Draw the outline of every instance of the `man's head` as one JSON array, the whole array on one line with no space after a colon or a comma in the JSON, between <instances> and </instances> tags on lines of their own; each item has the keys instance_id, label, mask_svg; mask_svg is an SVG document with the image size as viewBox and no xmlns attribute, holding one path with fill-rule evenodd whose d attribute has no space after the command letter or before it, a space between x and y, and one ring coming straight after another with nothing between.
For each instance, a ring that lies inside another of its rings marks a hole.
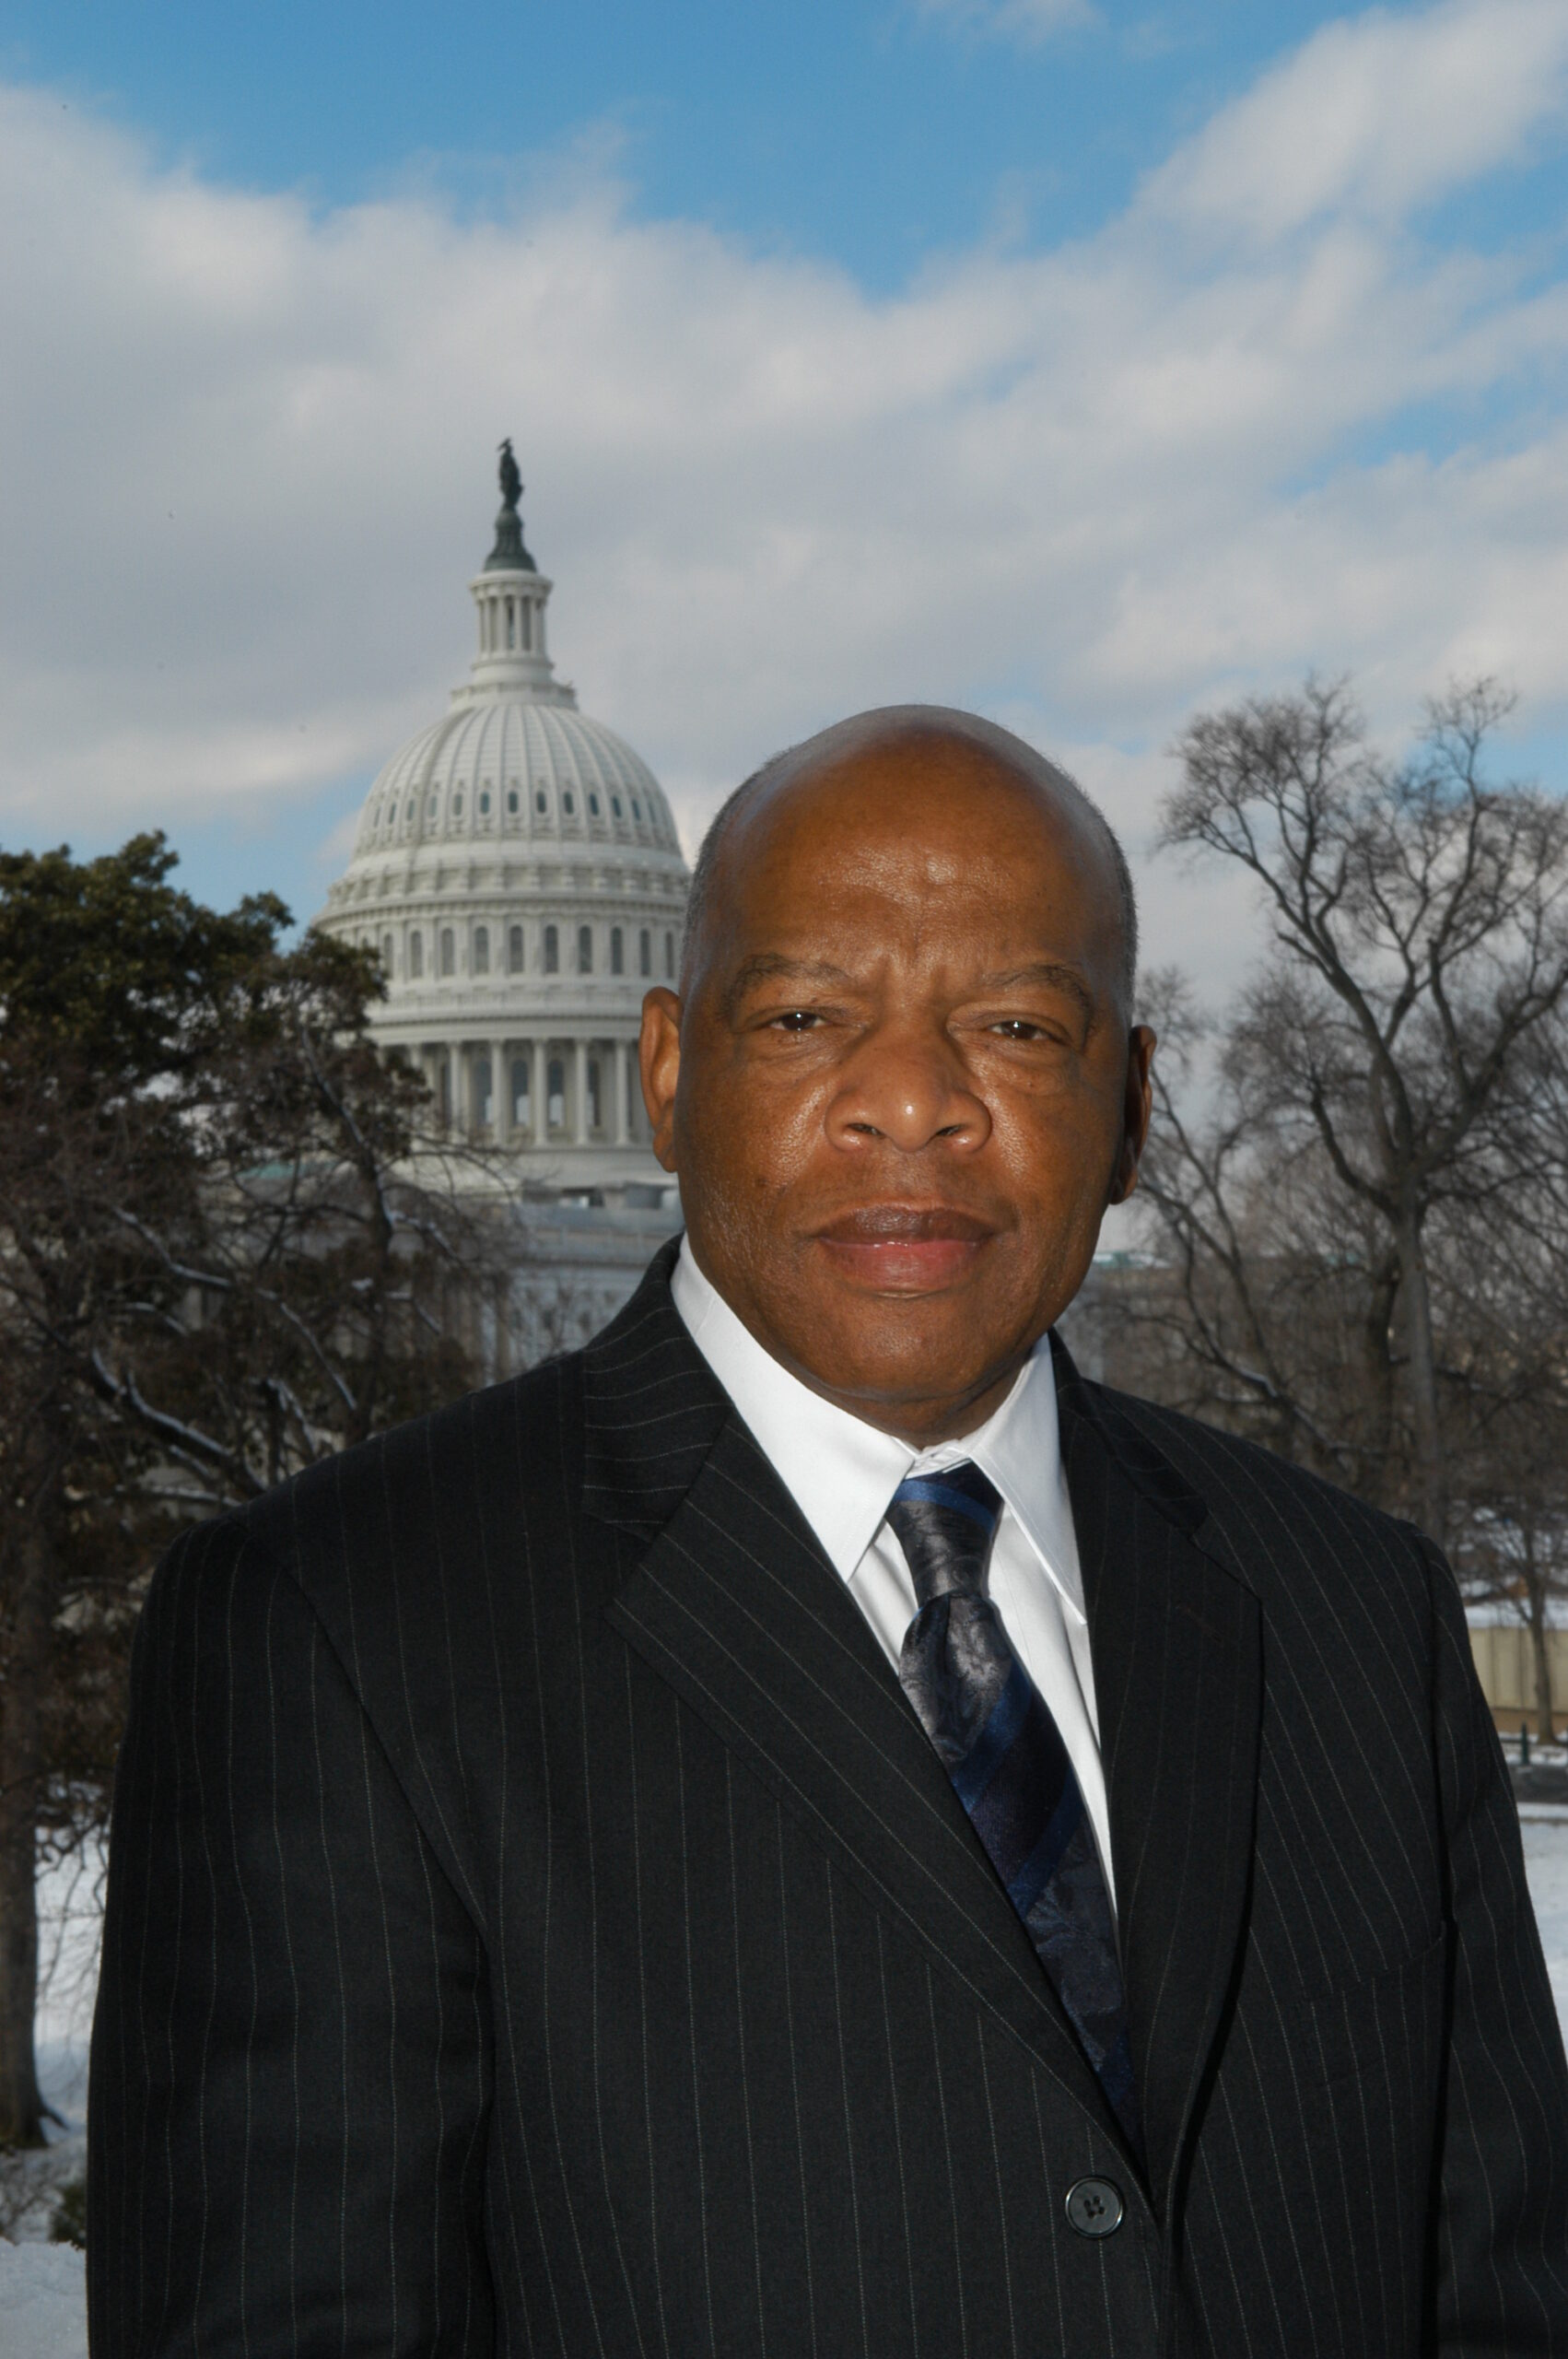
<instances>
[{"instance_id":1,"label":"man's head","mask_svg":"<svg viewBox=\"0 0 1568 2359\"><path fill-rule=\"evenodd\" d=\"M1146 1125L1152 1034L1129 1024L1134 940L1131 887L1114 835L1081 790L1020 740L969 715L918 706L860 715L776 758L729 800L700 854L679 997L660 989L645 1002L641 1070L659 1156L681 1178L690 1250L764 1346L815 1388L874 1424L919 1441L971 1429L1000 1399L1028 1350L1071 1299L1088 1267L1105 1206L1131 1191Z\"/></svg>"}]
</instances>

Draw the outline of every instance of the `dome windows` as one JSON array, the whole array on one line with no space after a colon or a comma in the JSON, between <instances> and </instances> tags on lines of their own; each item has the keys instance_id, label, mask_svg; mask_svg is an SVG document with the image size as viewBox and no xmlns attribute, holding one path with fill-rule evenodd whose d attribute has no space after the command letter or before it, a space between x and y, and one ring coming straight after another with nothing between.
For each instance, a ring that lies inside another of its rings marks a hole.
<instances>
[{"instance_id":1,"label":"dome windows","mask_svg":"<svg viewBox=\"0 0 1568 2359\"><path fill-rule=\"evenodd\" d=\"M593 971L593 949L592 930L590 925L584 924L578 927L578 970L579 974L588 975Z\"/></svg>"},{"instance_id":2,"label":"dome windows","mask_svg":"<svg viewBox=\"0 0 1568 2359\"><path fill-rule=\"evenodd\" d=\"M423 975L423 943L421 932L415 930L409 937L408 971L411 979L420 979Z\"/></svg>"},{"instance_id":3,"label":"dome windows","mask_svg":"<svg viewBox=\"0 0 1568 2359\"><path fill-rule=\"evenodd\" d=\"M405 816L405 823L412 824L415 816L415 799L411 796L406 806Z\"/></svg>"},{"instance_id":4,"label":"dome windows","mask_svg":"<svg viewBox=\"0 0 1568 2359\"><path fill-rule=\"evenodd\" d=\"M640 803L634 796L631 807L634 820L640 825L642 817Z\"/></svg>"},{"instance_id":5,"label":"dome windows","mask_svg":"<svg viewBox=\"0 0 1568 2359\"><path fill-rule=\"evenodd\" d=\"M453 794L452 803L452 811L454 818L462 816L463 804L463 795L462 791L460 787Z\"/></svg>"},{"instance_id":6,"label":"dome windows","mask_svg":"<svg viewBox=\"0 0 1568 2359\"><path fill-rule=\"evenodd\" d=\"M489 970L489 935L487 926L481 925L475 928L473 940L473 971L477 975L486 975Z\"/></svg>"},{"instance_id":7,"label":"dome windows","mask_svg":"<svg viewBox=\"0 0 1568 2359\"><path fill-rule=\"evenodd\" d=\"M666 980L674 980L674 937L672 932L666 931L664 937L664 966Z\"/></svg>"},{"instance_id":8,"label":"dome windows","mask_svg":"<svg viewBox=\"0 0 1568 2359\"><path fill-rule=\"evenodd\" d=\"M562 797L562 804L564 812L568 816L575 816L575 802L572 791L568 789L564 791Z\"/></svg>"},{"instance_id":9,"label":"dome windows","mask_svg":"<svg viewBox=\"0 0 1568 2359\"><path fill-rule=\"evenodd\" d=\"M453 930L450 927L441 929L439 936L439 971L442 978L451 978L455 973L455 935Z\"/></svg>"},{"instance_id":10,"label":"dome windows","mask_svg":"<svg viewBox=\"0 0 1568 2359\"><path fill-rule=\"evenodd\" d=\"M394 973L394 937L389 933L382 936L381 952L381 965L384 972L389 978Z\"/></svg>"},{"instance_id":11,"label":"dome windows","mask_svg":"<svg viewBox=\"0 0 1568 2359\"><path fill-rule=\"evenodd\" d=\"M518 974L524 971L524 933L521 924L514 924L509 929L508 946L508 966L509 973Z\"/></svg>"},{"instance_id":12,"label":"dome windows","mask_svg":"<svg viewBox=\"0 0 1568 2359\"><path fill-rule=\"evenodd\" d=\"M509 816L516 816L520 809L520 793L515 784L509 792L507 807Z\"/></svg>"},{"instance_id":13,"label":"dome windows","mask_svg":"<svg viewBox=\"0 0 1568 2359\"><path fill-rule=\"evenodd\" d=\"M544 932L544 971L548 974L557 973L559 967L559 930L554 923L545 925Z\"/></svg>"},{"instance_id":14,"label":"dome windows","mask_svg":"<svg viewBox=\"0 0 1568 2359\"><path fill-rule=\"evenodd\" d=\"M479 810L481 816L487 817L491 812L492 801L490 789L486 786L479 796Z\"/></svg>"},{"instance_id":15,"label":"dome windows","mask_svg":"<svg viewBox=\"0 0 1568 2359\"><path fill-rule=\"evenodd\" d=\"M599 795L594 792L591 792L589 797L590 815L595 818L601 816L601 806Z\"/></svg>"},{"instance_id":16,"label":"dome windows","mask_svg":"<svg viewBox=\"0 0 1568 2359\"><path fill-rule=\"evenodd\" d=\"M540 815L544 815L547 810L547 797L544 790L540 789L535 791L535 810Z\"/></svg>"},{"instance_id":17,"label":"dome windows","mask_svg":"<svg viewBox=\"0 0 1568 2359\"><path fill-rule=\"evenodd\" d=\"M639 930L638 946L639 975L644 978L651 978L651 936L649 928Z\"/></svg>"},{"instance_id":18,"label":"dome windows","mask_svg":"<svg viewBox=\"0 0 1568 2359\"><path fill-rule=\"evenodd\" d=\"M613 816L619 821L623 816L623 808L620 797L614 794L612 798L612 809Z\"/></svg>"},{"instance_id":19,"label":"dome windows","mask_svg":"<svg viewBox=\"0 0 1568 2359\"><path fill-rule=\"evenodd\" d=\"M624 949L624 933L621 926L615 926L611 929L610 943L610 970L613 976L623 975L625 967Z\"/></svg>"},{"instance_id":20,"label":"dome windows","mask_svg":"<svg viewBox=\"0 0 1568 2359\"><path fill-rule=\"evenodd\" d=\"M439 804L439 794L434 790L428 795L427 816L433 820L437 816Z\"/></svg>"}]
</instances>

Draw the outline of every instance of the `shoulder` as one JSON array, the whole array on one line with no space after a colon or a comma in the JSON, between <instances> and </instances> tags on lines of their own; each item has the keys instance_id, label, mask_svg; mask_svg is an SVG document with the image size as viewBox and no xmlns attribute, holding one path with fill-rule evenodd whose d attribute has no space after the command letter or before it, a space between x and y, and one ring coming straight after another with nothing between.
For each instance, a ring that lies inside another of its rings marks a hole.
<instances>
[{"instance_id":1,"label":"shoulder","mask_svg":"<svg viewBox=\"0 0 1568 2359\"><path fill-rule=\"evenodd\" d=\"M264 1494L181 1534L153 1579L148 1608L237 1581L254 1585L285 1574L313 1598L351 1587L395 1588L402 1571L415 1564L462 1565L493 1534L560 1517L580 1493L582 1354L578 1352L468 1394L321 1460Z\"/></svg>"},{"instance_id":2,"label":"shoulder","mask_svg":"<svg viewBox=\"0 0 1568 2359\"><path fill-rule=\"evenodd\" d=\"M1324 1476L1258 1443L1160 1403L1082 1379L1082 1390L1108 1432L1150 1445L1190 1481L1213 1506L1228 1497L1276 1497L1298 1507L1309 1503L1363 1519L1389 1537L1413 1543L1419 1536L1414 1526L1363 1500Z\"/></svg>"},{"instance_id":3,"label":"shoulder","mask_svg":"<svg viewBox=\"0 0 1568 2359\"><path fill-rule=\"evenodd\" d=\"M1342 1567L1348 1574L1410 1581L1423 1594L1435 1566L1453 1582L1438 1549L1416 1526L1354 1496L1322 1475L1233 1433L1136 1396L1081 1379L1082 1395L1108 1439L1126 1463L1156 1462L1174 1477L1211 1532L1221 1533L1249 1578L1288 1575L1305 1563Z\"/></svg>"}]
</instances>

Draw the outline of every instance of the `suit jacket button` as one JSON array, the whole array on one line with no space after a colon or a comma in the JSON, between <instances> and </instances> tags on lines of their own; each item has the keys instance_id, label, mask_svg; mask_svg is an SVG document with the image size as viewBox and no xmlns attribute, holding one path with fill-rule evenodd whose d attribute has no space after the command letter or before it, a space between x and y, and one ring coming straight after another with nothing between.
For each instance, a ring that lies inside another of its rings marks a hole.
<instances>
[{"instance_id":1,"label":"suit jacket button","mask_svg":"<svg viewBox=\"0 0 1568 2359\"><path fill-rule=\"evenodd\" d=\"M1112 2180L1099 2177L1085 2177L1071 2186L1066 2198L1066 2212L1070 2225L1081 2235L1093 2240L1114 2235L1124 2218L1124 2204L1121 2191Z\"/></svg>"}]
</instances>

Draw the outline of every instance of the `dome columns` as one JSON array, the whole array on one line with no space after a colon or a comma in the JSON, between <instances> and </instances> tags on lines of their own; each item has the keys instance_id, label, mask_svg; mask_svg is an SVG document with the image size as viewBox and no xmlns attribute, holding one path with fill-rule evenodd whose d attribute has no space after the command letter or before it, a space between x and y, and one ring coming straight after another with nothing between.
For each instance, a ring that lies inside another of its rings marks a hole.
<instances>
[{"instance_id":1,"label":"dome columns","mask_svg":"<svg viewBox=\"0 0 1568 2359\"><path fill-rule=\"evenodd\" d=\"M469 583L476 608L477 651L471 670L474 687L544 691L552 688L554 666L547 653L545 609L553 583L538 573L521 569L514 571L484 570Z\"/></svg>"},{"instance_id":2,"label":"dome columns","mask_svg":"<svg viewBox=\"0 0 1568 2359\"><path fill-rule=\"evenodd\" d=\"M457 1134L502 1147L530 1146L537 1153L555 1148L630 1147L646 1144L635 1138L634 1108L639 1101L635 1038L509 1029L493 1035L424 1043L415 1059L429 1087L439 1120Z\"/></svg>"}]
</instances>

